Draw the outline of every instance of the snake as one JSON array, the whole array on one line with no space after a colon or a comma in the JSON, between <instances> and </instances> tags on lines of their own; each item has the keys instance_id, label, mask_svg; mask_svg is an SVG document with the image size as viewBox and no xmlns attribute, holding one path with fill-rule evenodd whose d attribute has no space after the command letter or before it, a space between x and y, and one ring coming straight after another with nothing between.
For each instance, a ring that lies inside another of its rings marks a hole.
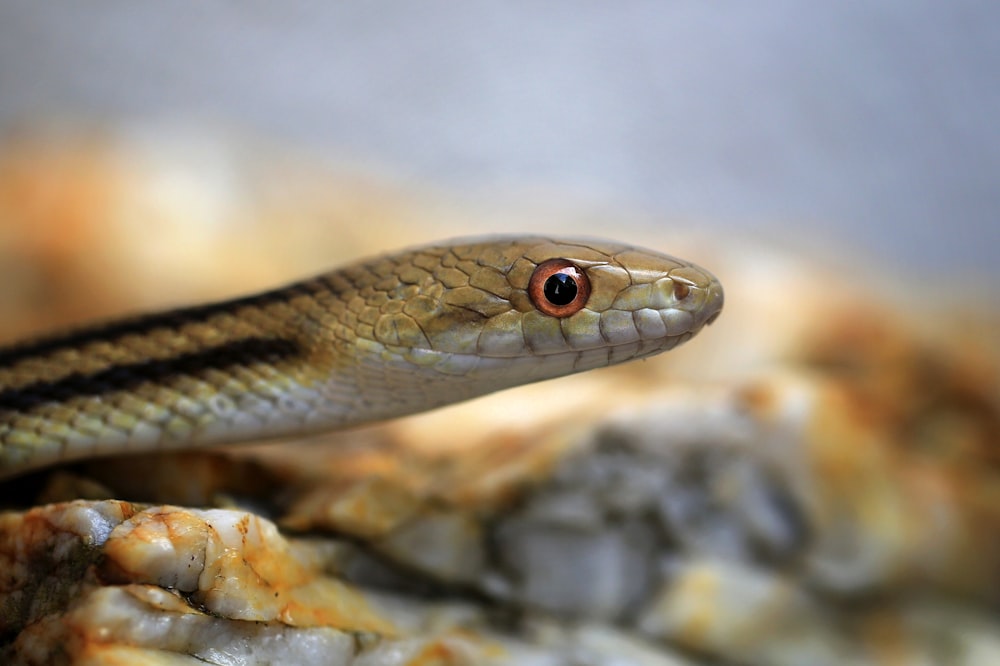
<instances>
[{"instance_id":1,"label":"snake","mask_svg":"<svg viewBox=\"0 0 1000 666\"><path fill-rule=\"evenodd\" d=\"M724 301L722 285L711 273L690 262L662 253L612 241L528 236L498 236L441 242L367 259L283 287L233 299L134 316L38 337L0 348L0 479L57 464L109 455L174 450L311 435L421 412L511 387L651 356L685 343L719 315Z\"/></svg>"}]
</instances>

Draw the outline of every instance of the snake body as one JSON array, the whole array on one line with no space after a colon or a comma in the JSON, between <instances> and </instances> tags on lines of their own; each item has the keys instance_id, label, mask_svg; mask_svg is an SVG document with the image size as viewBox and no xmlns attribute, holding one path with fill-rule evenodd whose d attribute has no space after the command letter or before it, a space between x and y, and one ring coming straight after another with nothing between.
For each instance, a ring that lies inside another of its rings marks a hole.
<instances>
[{"instance_id":1,"label":"snake body","mask_svg":"<svg viewBox=\"0 0 1000 666\"><path fill-rule=\"evenodd\" d=\"M718 315L724 299L720 284L710 273L678 258L617 243L525 237L499 237L436 244L360 262L289 286L247 297L122 320L0 349L0 479L58 462L104 455L249 441L319 432L415 413L509 387L653 355L688 340Z\"/></svg>"}]
</instances>

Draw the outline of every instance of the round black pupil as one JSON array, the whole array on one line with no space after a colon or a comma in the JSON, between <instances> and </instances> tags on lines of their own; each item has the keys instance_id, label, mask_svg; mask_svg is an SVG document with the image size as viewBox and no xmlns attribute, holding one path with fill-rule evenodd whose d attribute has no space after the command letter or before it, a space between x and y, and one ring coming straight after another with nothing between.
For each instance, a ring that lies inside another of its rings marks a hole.
<instances>
[{"instance_id":1,"label":"round black pupil","mask_svg":"<svg viewBox=\"0 0 1000 666\"><path fill-rule=\"evenodd\" d=\"M575 299L578 290L576 282L573 277L565 273L557 273L552 275L546 280L543 290L546 299L554 305L561 306L568 305Z\"/></svg>"}]
</instances>

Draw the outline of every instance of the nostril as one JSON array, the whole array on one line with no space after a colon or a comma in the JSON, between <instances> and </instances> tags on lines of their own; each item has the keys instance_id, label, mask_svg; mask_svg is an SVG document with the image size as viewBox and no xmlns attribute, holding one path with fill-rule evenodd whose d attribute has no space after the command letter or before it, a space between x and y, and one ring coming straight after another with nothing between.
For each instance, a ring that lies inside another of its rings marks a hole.
<instances>
[{"instance_id":1,"label":"nostril","mask_svg":"<svg viewBox=\"0 0 1000 666\"><path fill-rule=\"evenodd\" d=\"M721 310L719 310L709 317L706 321L706 325L711 325L719 316L721 314Z\"/></svg>"},{"instance_id":2,"label":"nostril","mask_svg":"<svg viewBox=\"0 0 1000 666\"><path fill-rule=\"evenodd\" d=\"M686 299L690 292L690 286L675 279L672 280L673 286L673 294L675 299L679 301Z\"/></svg>"}]
</instances>

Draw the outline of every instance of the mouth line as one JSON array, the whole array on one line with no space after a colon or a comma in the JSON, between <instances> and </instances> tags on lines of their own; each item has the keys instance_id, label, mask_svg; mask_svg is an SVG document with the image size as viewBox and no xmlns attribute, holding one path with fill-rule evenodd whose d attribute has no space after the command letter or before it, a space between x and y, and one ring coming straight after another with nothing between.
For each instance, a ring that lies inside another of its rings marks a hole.
<instances>
[{"instance_id":1,"label":"mouth line","mask_svg":"<svg viewBox=\"0 0 1000 666\"><path fill-rule=\"evenodd\" d=\"M463 354L469 356L500 361L505 360L524 358L544 358L572 354L592 352L596 350L612 350L631 345L640 345L653 342L661 344L652 349L647 353L657 353L662 346L686 336L692 336L699 331L701 327L675 335L646 339L641 339L613 344L608 344L584 348L572 348L558 351L540 352L532 352L528 354L509 356L504 356L485 354Z\"/></svg>"}]
</instances>

